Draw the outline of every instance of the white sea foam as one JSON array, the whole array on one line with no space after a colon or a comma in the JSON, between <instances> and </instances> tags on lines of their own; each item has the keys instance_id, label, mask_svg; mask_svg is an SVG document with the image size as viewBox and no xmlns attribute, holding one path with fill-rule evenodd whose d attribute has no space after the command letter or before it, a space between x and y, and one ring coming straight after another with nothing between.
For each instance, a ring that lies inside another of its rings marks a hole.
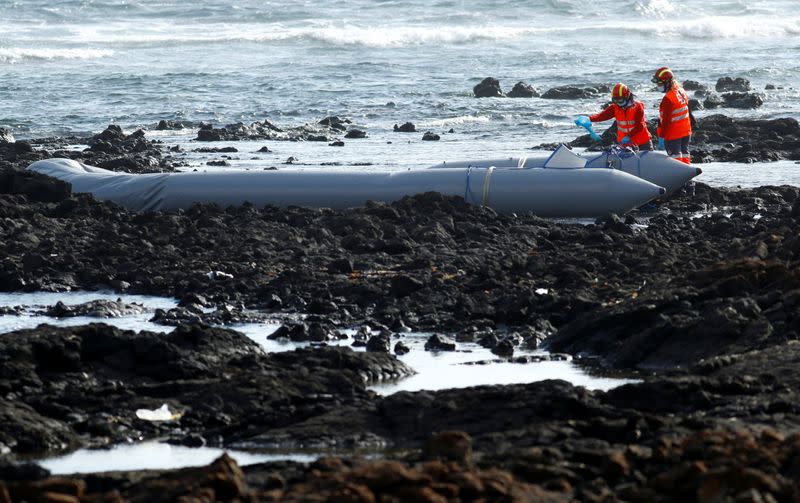
<instances>
[{"instance_id":1,"label":"white sea foam","mask_svg":"<svg viewBox=\"0 0 800 503\"><path fill-rule=\"evenodd\" d=\"M645 19L623 24L605 19L588 17L568 23L542 23L535 26L513 22L507 22L479 25L384 24L380 25L342 24L334 22L309 22L301 26L289 26L273 23L231 24L187 24L178 28L172 23L154 22L137 27L125 22L64 26L64 40L97 46L176 45L203 43L251 42L255 43L294 42L311 42L337 47L357 46L381 48L470 44L476 42L517 41L539 37L545 42L559 40L567 41L583 31L617 31L638 33L648 37L669 38L712 39L794 37L800 34L800 16L778 17L764 15L692 17L681 11L668 0L641 0L636 7ZM29 50L30 57L102 57L110 54L96 49L41 49L39 53ZM35 32L19 33L26 38L35 37ZM0 48L0 59L4 55Z\"/></svg>"},{"instance_id":2,"label":"white sea foam","mask_svg":"<svg viewBox=\"0 0 800 503\"><path fill-rule=\"evenodd\" d=\"M800 17L794 17L778 19L764 16L709 16L697 18L680 18L672 20L660 20L628 25L624 29L662 37L679 37L695 39L726 39L749 38L790 37L800 35Z\"/></svg>"},{"instance_id":3,"label":"white sea foam","mask_svg":"<svg viewBox=\"0 0 800 503\"><path fill-rule=\"evenodd\" d=\"M418 124L418 126L425 127L448 127L456 125L485 123L489 123L491 119L487 116L475 115L464 115L450 118L422 120Z\"/></svg>"},{"instance_id":4,"label":"white sea foam","mask_svg":"<svg viewBox=\"0 0 800 503\"><path fill-rule=\"evenodd\" d=\"M113 56L114 51L109 49L79 49L57 48L0 48L0 63L17 63L28 60L71 60L94 59Z\"/></svg>"}]
</instances>

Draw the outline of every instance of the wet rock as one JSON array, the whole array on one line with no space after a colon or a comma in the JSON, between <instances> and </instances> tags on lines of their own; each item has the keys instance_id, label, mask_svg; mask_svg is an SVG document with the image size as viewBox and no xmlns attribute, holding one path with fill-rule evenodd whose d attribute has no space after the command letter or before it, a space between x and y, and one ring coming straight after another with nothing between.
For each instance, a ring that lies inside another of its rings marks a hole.
<instances>
[{"instance_id":1,"label":"wet rock","mask_svg":"<svg viewBox=\"0 0 800 503\"><path fill-rule=\"evenodd\" d=\"M692 98L689 101L689 108L692 112L704 109L704 105L699 100Z\"/></svg>"},{"instance_id":2,"label":"wet rock","mask_svg":"<svg viewBox=\"0 0 800 503\"><path fill-rule=\"evenodd\" d=\"M513 356L515 347L514 341L510 338L503 338L494 345L491 350L492 353L498 355L498 356L509 357Z\"/></svg>"},{"instance_id":3,"label":"wet rock","mask_svg":"<svg viewBox=\"0 0 800 503\"><path fill-rule=\"evenodd\" d=\"M473 87L473 93L476 98L497 97L501 97L505 96L500 87L500 82L496 79L491 77L487 77L478 84Z\"/></svg>"},{"instance_id":4,"label":"wet rock","mask_svg":"<svg viewBox=\"0 0 800 503\"><path fill-rule=\"evenodd\" d=\"M697 120L697 129L693 134L693 152L705 161L719 161L750 162L782 159L800 159L800 149L795 145L800 139L800 127L795 119L789 118L766 120L735 119L720 115L711 115Z\"/></svg>"},{"instance_id":5,"label":"wet rock","mask_svg":"<svg viewBox=\"0 0 800 503\"><path fill-rule=\"evenodd\" d=\"M514 85L512 90L508 93L508 97L513 98L526 98L539 97L540 95L538 91L532 86L523 82L519 82Z\"/></svg>"},{"instance_id":6,"label":"wet rock","mask_svg":"<svg viewBox=\"0 0 800 503\"><path fill-rule=\"evenodd\" d=\"M346 258L340 258L332 261L328 264L327 268L330 273L341 274L351 274L354 270L353 264L351 260Z\"/></svg>"},{"instance_id":7,"label":"wet rock","mask_svg":"<svg viewBox=\"0 0 800 503\"><path fill-rule=\"evenodd\" d=\"M423 135L422 140L425 141L436 141L440 140L440 136L437 134L433 133L430 131L426 131Z\"/></svg>"},{"instance_id":8,"label":"wet rock","mask_svg":"<svg viewBox=\"0 0 800 503\"><path fill-rule=\"evenodd\" d=\"M391 281L391 285L389 290L392 295L399 297L405 297L423 288L424 284L419 280L413 277L406 275L398 275L400 276L393 277Z\"/></svg>"},{"instance_id":9,"label":"wet rock","mask_svg":"<svg viewBox=\"0 0 800 503\"><path fill-rule=\"evenodd\" d=\"M705 85L693 80L686 80L681 83L685 91L707 91L708 87Z\"/></svg>"},{"instance_id":10,"label":"wet rock","mask_svg":"<svg viewBox=\"0 0 800 503\"><path fill-rule=\"evenodd\" d=\"M407 133L416 132L416 128L414 124L410 122L406 122L399 126L396 123L393 128L394 132L403 132Z\"/></svg>"},{"instance_id":11,"label":"wet rock","mask_svg":"<svg viewBox=\"0 0 800 503\"><path fill-rule=\"evenodd\" d=\"M716 91L721 92L733 91L742 92L746 92L751 90L750 81L740 77L734 79L730 77L723 77L717 80L715 87Z\"/></svg>"},{"instance_id":12,"label":"wet rock","mask_svg":"<svg viewBox=\"0 0 800 503\"><path fill-rule=\"evenodd\" d=\"M101 318L114 318L139 314L143 313L147 311L143 305L137 304L125 303L120 298L116 301L104 300L95 300L76 305L66 305L60 301L54 306L47 308L42 314L52 317L61 318L83 316Z\"/></svg>"},{"instance_id":13,"label":"wet rock","mask_svg":"<svg viewBox=\"0 0 800 503\"><path fill-rule=\"evenodd\" d=\"M410 348L401 341L399 341L395 344L394 349L394 353L398 355L402 355L406 354L410 352Z\"/></svg>"},{"instance_id":14,"label":"wet rock","mask_svg":"<svg viewBox=\"0 0 800 503\"><path fill-rule=\"evenodd\" d=\"M369 338L366 345L366 350L369 352L375 352L390 353L390 340L388 336L377 335Z\"/></svg>"},{"instance_id":15,"label":"wet rock","mask_svg":"<svg viewBox=\"0 0 800 503\"><path fill-rule=\"evenodd\" d=\"M9 170L0 172L0 192L8 194L22 194L34 201L56 202L61 201L69 197L71 193L71 184L33 172Z\"/></svg>"},{"instance_id":16,"label":"wet rock","mask_svg":"<svg viewBox=\"0 0 800 503\"><path fill-rule=\"evenodd\" d=\"M722 95L726 107L733 108L751 109L759 107L763 105L763 98L759 95L755 93L737 92L729 92Z\"/></svg>"},{"instance_id":17,"label":"wet rock","mask_svg":"<svg viewBox=\"0 0 800 503\"><path fill-rule=\"evenodd\" d=\"M194 150L195 152L204 153L235 153L239 150L234 147L202 147Z\"/></svg>"},{"instance_id":18,"label":"wet rock","mask_svg":"<svg viewBox=\"0 0 800 503\"><path fill-rule=\"evenodd\" d=\"M443 335L439 334L433 334L428 339L425 344L425 351L455 351L456 347L455 341Z\"/></svg>"},{"instance_id":19,"label":"wet rock","mask_svg":"<svg viewBox=\"0 0 800 503\"><path fill-rule=\"evenodd\" d=\"M366 138L367 136L367 132L356 129L351 129L345 134L345 138L349 139L353 139Z\"/></svg>"},{"instance_id":20,"label":"wet rock","mask_svg":"<svg viewBox=\"0 0 800 503\"><path fill-rule=\"evenodd\" d=\"M181 130L185 128L184 123L180 121L164 120L160 120L155 128L157 130L163 131L164 130Z\"/></svg>"},{"instance_id":21,"label":"wet rock","mask_svg":"<svg viewBox=\"0 0 800 503\"><path fill-rule=\"evenodd\" d=\"M339 140L338 140L330 143L329 142L329 146L342 147L346 144L343 141ZM325 141L327 141L326 139Z\"/></svg>"},{"instance_id":22,"label":"wet rock","mask_svg":"<svg viewBox=\"0 0 800 503\"><path fill-rule=\"evenodd\" d=\"M15 139L12 132L9 128L0 127L0 143L14 143Z\"/></svg>"},{"instance_id":23,"label":"wet rock","mask_svg":"<svg viewBox=\"0 0 800 503\"><path fill-rule=\"evenodd\" d=\"M583 99L594 98L611 91L609 87L605 85L594 87L580 87L567 85L550 89L540 96L544 99Z\"/></svg>"}]
</instances>

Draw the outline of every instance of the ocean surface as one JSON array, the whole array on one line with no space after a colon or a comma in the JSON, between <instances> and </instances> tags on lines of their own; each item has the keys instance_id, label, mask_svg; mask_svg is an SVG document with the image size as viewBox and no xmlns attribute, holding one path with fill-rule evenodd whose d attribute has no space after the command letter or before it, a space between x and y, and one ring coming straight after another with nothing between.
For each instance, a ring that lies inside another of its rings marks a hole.
<instances>
[{"instance_id":1,"label":"ocean surface","mask_svg":"<svg viewBox=\"0 0 800 503\"><path fill-rule=\"evenodd\" d=\"M687 0L584 1L574 0L356 0L352 1L174 0L6 0L0 3L0 126L11 128L17 138L96 133L110 124L152 130L159 120L205 121L217 126L268 119L281 126L296 126L332 115L345 117L370 135L366 140L347 140L344 147L305 143L268 144L272 155L254 153L262 144L243 146L233 159L261 167L296 157L301 165L330 164L400 168L429 165L443 160L529 155L532 146L573 139L581 133L572 122L576 115L597 112L606 100L474 99L471 88L486 76L497 77L505 91L521 80L543 91L556 86L627 82L653 115L661 96L648 81L657 66L671 66L680 80L692 79L711 86L722 76L746 77L765 98L764 106L755 110L722 109L711 113L758 118L800 117L800 11L797 0ZM699 178L720 185L800 184L800 164L752 165L728 179L725 165L713 167L714 175ZM161 133L160 140L191 147L196 128L180 133ZM420 133L392 133L393 124L415 122ZM440 142L421 142L425 130L443 135ZM209 157L188 155L187 166L197 168Z\"/></svg>"}]
</instances>

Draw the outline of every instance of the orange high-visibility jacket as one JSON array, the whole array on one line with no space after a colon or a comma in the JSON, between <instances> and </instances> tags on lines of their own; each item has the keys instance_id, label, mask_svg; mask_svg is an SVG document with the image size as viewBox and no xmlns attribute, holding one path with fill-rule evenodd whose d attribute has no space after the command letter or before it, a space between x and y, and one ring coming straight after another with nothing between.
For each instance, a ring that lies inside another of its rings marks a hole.
<instances>
[{"instance_id":1,"label":"orange high-visibility jacket","mask_svg":"<svg viewBox=\"0 0 800 503\"><path fill-rule=\"evenodd\" d=\"M688 103L689 101L688 95L682 87L675 82L672 88L666 93L660 105L660 125L657 131L658 136L667 140L672 140L682 138L688 136L692 133L691 122Z\"/></svg>"},{"instance_id":2,"label":"orange high-visibility jacket","mask_svg":"<svg viewBox=\"0 0 800 503\"><path fill-rule=\"evenodd\" d=\"M644 117L644 106L640 101L634 100L634 104L628 108L623 108L613 103L601 112L588 118L593 122L600 122L614 118L617 120L617 142L619 143L625 136L629 136L632 143L639 145L645 144L649 142L651 137L646 125Z\"/></svg>"}]
</instances>

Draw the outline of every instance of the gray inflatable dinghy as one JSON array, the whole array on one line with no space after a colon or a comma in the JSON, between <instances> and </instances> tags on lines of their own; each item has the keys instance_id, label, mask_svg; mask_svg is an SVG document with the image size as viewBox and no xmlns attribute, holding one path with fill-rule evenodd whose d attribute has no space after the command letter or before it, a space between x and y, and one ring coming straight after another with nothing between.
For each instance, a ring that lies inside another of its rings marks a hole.
<instances>
[{"instance_id":1,"label":"gray inflatable dinghy","mask_svg":"<svg viewBox=\"0 0 800 503\"><path fill-rule=\"evenodd\" d=\"M196 172L145 174L131 174L114 172L66 159L50 159L33 163L27 168L70 183L74 192L92 194L99 199L113 201L136 212L188 208L195 202L237 205L247 202L259 207L266 205L341 208L360 206L370 200L389 202L411 195L432 191L464 197L468 203L487 206L504 213L531 211L543 217L598 217L613 213L622 214L664 194L664 188L620 170L603 168L585 168L577 155L567 152L555 155L539 169L498 169L490 166L398 171L347 171L323 169L260 171Z\"/></svg>"},{"instance_id":2,"label":"gray inflatable dinghy","mask_svg":"<svg viewBox=\"0 0 800 503\"><path fill-rule=\"evenodd\" d=\"M654 184L665 188L669 195L685 185L688 181L702 173L701 169L693 166L687 165L659 152L648 151L644 152L635 152L625 149L613 148L600 153L587 153L586 157L572 154L582 160L575 163L584 162L580 167L593 168L610 168L620 170L644 179ZM529 157L452 162L444 162L431 167L440 168L463 169L469 167L482 168L493 166L497 169L517 169L542 168L551 158L566 150L571 153L566 147L562 146L549 156Z\"/></svg>"}]
</instances>

